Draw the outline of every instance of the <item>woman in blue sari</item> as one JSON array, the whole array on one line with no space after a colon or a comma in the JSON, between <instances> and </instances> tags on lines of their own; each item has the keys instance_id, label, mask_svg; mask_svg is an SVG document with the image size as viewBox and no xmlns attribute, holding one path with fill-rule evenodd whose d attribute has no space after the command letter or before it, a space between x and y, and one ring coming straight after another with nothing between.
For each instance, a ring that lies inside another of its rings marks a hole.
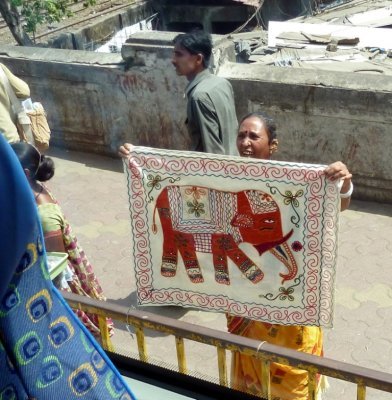
<instances>
[{"instance_id":1,"label":"woman in blue sari","mask_svg":"<svg viewBox=\"0 0 392 400\"><path fill-rule=\"evenodd\" d=\"M16 399L21 400L34 399L45 400L62 399L66 400L76 398L93 400L104 399L135 400L134 396L123 380L121 376L100 347L79 321L52 283L49 276L46 263L46 256L41 228L34 199L21 166L15 154L4 138L0 134L0 263L2 270L0 285L0 399Z\"/></svg>"}]
</instances>

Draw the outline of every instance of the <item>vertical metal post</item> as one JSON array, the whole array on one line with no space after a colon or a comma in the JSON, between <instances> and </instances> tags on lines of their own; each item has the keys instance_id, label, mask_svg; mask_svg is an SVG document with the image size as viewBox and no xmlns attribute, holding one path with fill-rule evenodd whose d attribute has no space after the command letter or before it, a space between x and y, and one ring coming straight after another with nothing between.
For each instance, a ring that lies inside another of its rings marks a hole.
<instances>
[{"instance_id":1,"label":"vertical metal post","mask_svg":"<svg viewBox=\"0 0 392 400\"><path fill-rule=\"evenodd\" d=\"M142 327L136 326L135 329L136 336L137 338L137 342L139 355L139 359L144 362L147 362L147 354L146 349L144 332Z\"/></svg>"},{"instance_id":2,"label":"vertical metal post","mask_svg":"<svg viewBox=\"0 0 392 400\"><path fill-rule=\"evenodd\" d=\"M271 396L270 375L270 363L268 360L262 359L261 362L261 376L262 392L262 396L264 399L271 400Z\"/></svg>"},{"instance_id":3,"label":"vertical metal post","mask_svg":"<svg viewBox=\"0 0 392 400\"><path fill-rule=\"evenodd\" d=\"M102 346L105 350L113 352L114 348L112 343L110 337L106 320L106 317L104 317L100 315L98 315L98 319L100 332L101 334Z\"/></svg>"},{"instance_id":4,"label":"vertical metal post","mask_svg":"<svg viewBox=\"0 0 392 400\"><path fill-rule=\"evenodd\" d=\"M357 400L366 400L366 387L363 383L359 383L358 385L357 383Z\"/></svg>"},{"instance_id":5,"label":"vertical metal post","mask_svg":"<svg viewBox=\"0 0 392 400\"><path fill-rule=\"evenodd\" d=\"M184 343L184 339L181 337L176 336L175 338L177 354L178 368L179 372L185 374L187 373L186 361Z\"/></svg>"},{"instance_id":6,"label":"vertical metal post","mask_svg":"<svg viewBox=\"0 0 392 400\"><path fill-rule=\"evenodd\" d=\"M227 387L228 385L227 375L226 356L226 350L220 347L217 347L218 360L219 378L220 385L223 386Z\"/></svg>"},{"instance_id":7,"label":"vertical metal post","mask_svg":"<svg viewBox=\"0 0 392 400\"><path fill-rule=\"evenodd\" d=\"M309 400L316 400L317 390L317 383L316 378L317 374L317 370L312 370L308 372L308 396Z\"/></svg>"}]
</instances>

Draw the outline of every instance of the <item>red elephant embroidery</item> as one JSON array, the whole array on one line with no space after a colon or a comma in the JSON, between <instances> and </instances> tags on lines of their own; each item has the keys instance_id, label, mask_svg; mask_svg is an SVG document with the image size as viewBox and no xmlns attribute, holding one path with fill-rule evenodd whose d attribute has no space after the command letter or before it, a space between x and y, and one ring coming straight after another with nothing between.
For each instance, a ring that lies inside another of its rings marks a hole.
<instances>
[{"instance_id":1,"label":"red elephant embroidery","mask_svg":"<svg viewBox=\"0 0 392 400\"><path fill-rule=\"evenodd\" d=\"M162 190L157 199L154 211L153 232L157 231L155 220L155 211L158 210L163 232L163 248L161 274L167 277L175 276L178 262L178 252L182 257L188 276L193 283L199 283L204 281L196 252L212 253L216 281L221 284L230 285L228 266L228 257L253 284L263 280L264 274L261 270L237 245L242 242L250 243L257 249L260 255L268 250L288 268L288 274L281 274L282 282L294 279L298 271L297 264L286 241L291 237L293 230L284 235L282 229L280 210L277 204L270 195L264 192L255 190L247 190L239 192L226 192L202 187L188 186L168 186Z\"/></svg>"}]
</instances>

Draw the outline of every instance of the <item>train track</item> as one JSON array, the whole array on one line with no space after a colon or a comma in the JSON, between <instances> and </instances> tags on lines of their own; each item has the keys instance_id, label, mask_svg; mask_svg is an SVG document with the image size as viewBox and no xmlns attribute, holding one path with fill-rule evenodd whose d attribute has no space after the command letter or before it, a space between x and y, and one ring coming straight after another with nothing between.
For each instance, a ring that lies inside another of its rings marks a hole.
<instances>
[{"instance_id":1,"label":"train track","mask_svg":"<svg viewBox=\"0 0 392 400\"><path fill-rule=\"evenodd\" d=\"M36 39L49 35L53 33L61 31L75 25L80 24L103 15L110 12L127 7L134 3L134 1L130 1L125 4L117 2L114 0L103 0L101 1L97 0L97 4L93 6L86 8L83 4L85 0L77 0L76 2L72 1L70 4L69 8L73 15L69 20L73 22L61 26L57 28L47 30L47 31L42 33L40 32L35 35ZM8 32L8 27L4 20L0 16L0 37L2 36L2 32ZM89 15L76 21L73 20L81 13L86 10L90 10ZM39 27L39 31L42 31L42 27L43 26ZM22 16L22 24L25 20Z\"/></svg>"}]
</instances>

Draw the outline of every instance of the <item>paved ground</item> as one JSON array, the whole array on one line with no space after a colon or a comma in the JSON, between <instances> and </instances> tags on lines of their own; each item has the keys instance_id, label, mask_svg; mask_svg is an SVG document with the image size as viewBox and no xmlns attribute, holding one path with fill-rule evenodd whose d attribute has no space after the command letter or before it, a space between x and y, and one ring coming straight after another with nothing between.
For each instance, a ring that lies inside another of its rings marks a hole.
<instances>
[{"instance_id":1,"label":"paved ground","mask_svg":"<svg viewBox=\"0 0 392 400\"><path fill-rule=\"evenodd\" d=\"M386 372L392 373L392 289L390 284L392 271L392 205L354 201L351 208L342 214L340 236L339 263L337 278L335 328L325 331L325 352L327 357ZM130 225L122 164L120 160L85 154L54 149L50 152L56 163L56 174L49 185L61 204L92 264L108 299L118 304L132 307L136 306L135 284L130 259L129 230ZM223 315L172 307L145 307L149 311L225 331L225 319ZM216 377L217 373L215 350L187 343L188 367L196 372ZM148 350L158 362L163 360L174 365L176 361L174 341L163 335L148 332ZM356 399L355 386L330 379L331 387L324 398L328 400ZM136 352L136 341L123 326L119 326L113 339L117 352ZM369 390L367 398L373 400L392 399L392 394Z\"/></svg>"}]
</instances>

